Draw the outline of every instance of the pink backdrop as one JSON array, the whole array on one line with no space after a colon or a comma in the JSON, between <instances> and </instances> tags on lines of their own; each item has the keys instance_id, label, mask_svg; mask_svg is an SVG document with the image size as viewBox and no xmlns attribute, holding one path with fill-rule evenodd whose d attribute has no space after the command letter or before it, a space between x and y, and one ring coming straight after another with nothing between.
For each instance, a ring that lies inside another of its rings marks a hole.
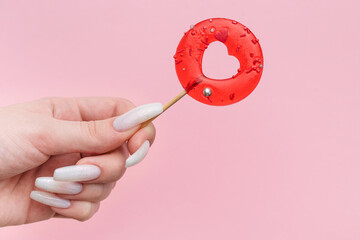
<instances>
[{"instance_id":1,"label":"pink backdrop","mask_svg":"<svg viewBox=\"0 0 360 240\"><path fill-rule=\"evenodd\" d=\"M158 101L164 103L182 90L176 76L172 57L180 39L190 25L211 17L225 17L237 20L250 28L261 41L265 62L264 74L257 89L245 101L226 107L213 107L196 102L188 96L155 121L158 130L157 139L144 162L128 171L109 198L103 202L97 216L85 223L61 219L54 219L44 222L0 229L0 239L54 239L185 239L308 240L360 240L360 56L360 22L358 1L305 0L291 1L286 0L260 1L219 0L85 1L64 0L60 1L10 1L0 0L0 104L4 105L49 96L61 96L65 97L99 95L126 97L138 105ZM208 63L218 66L214 74L225 71L224 62L216 63L217 58L211 58Z\"/></svg>"}]
</instances>

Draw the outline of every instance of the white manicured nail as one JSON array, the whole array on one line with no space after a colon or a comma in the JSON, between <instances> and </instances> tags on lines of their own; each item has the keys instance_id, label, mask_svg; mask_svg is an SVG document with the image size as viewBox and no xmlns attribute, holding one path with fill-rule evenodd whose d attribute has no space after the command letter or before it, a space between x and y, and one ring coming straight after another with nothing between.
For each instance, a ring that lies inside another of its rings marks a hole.
<instances>
[{"instance_id":1,"label":"white manicured nail","mask_svg":"<svg viewBox=\"0 0 360 240\"><path fill-rule=\"evenodd\" d=\"M163 105L160 103L150 103L152 104L148 104L137 107L131 110L116 118L113 123L114 128L118 131L124 131L129 129L133 127L154 117L155 117L163 112Z\"/></svg>"},{"instance_id":2,"label":"white manicured nail","mask_svg":"<svg viewBox=\"0 0 360 240\"><path fill-rule=\"evenodd\" d=\"M54 173L54 180L59 181L74 182L83 181L87 181L95 179L100 176L101 172L100 168L94 165L72 165L74 166L69 166L56 169Z\"/></svg>"},{"instance_id":3,"label":"white manicured nail","mask_svg":"<svg viewBox=\"0 0 360 240\"><path fill-rule=\"evenodd\" d=\"M128 158L126 161L125 167L127 168L137 164L138 163L144 159L147 154L150 147L150 143L147 139L136 152L129 157Z\"/></svg>"},{"instance_id":4,"label":"white manicured nail","mask_svg":"<svg viewBox=\"0 0 360 240\"><path fill-rule=\"evenodd\" d=\"M82 184L74 182L68 182L56 181L51 177L38 177L35 182L35 186L40 189L50 192L64 194L77 194L81 192L82 190Z\"/></svg>"},{"instance_id":5,"label":"white manicured nail","mask_svg":"<svg viewBox=\"0 0 360 240\"><path fill-rule=\"evenodd\" d=\"M69 200L64 199L60 198L54 194L46 192L38 191L32 191L30 195L30 198L36 201L46 205L61 208L66 208L70 207L71 204Z\"/></svg>"}]
</instances>

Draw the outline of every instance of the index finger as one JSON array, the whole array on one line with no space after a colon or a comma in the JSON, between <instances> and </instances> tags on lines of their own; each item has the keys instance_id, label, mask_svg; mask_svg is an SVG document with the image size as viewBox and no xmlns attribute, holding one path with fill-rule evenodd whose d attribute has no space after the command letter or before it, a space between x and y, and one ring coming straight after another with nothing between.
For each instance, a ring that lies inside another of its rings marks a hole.
<instances>
[{"instance_id":1,"label":"index finger","mask_svg":"<svg viewBox=\"0 0 360 240\"><path fill-rule=\"evenodd\" d=\"M81 98L50 98L45 100L49 102L49 105L52 111L54 118L62 120L79 121L85 121L100 120L117 116L122 114L130 110L136 106L127 99L110 97L83 97Z\"/></svg>"}]
</instances>

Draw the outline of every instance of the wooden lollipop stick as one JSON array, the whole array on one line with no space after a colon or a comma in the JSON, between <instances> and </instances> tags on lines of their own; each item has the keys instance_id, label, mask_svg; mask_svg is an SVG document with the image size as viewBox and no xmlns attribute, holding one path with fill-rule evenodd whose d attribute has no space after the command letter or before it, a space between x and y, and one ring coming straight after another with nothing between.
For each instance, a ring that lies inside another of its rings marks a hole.
<instances>
[{"instance_id":1,"label":"wooden lollipop stick","mask_svg":"<svg viewBox=\"0 0 360 240\"><path fill-rule=\"evenodd\" d=\"M163 110L162 114L164 112L178 101L184 96L188 93L187 92L184 88L184 90L171 100L166 104L163 106ZM142 128L147 126L150 123L156 118L159 116L159 115L155 117L146 121L147 122L143 122L141 126Z\"/></svg>"},{"instance_id":2,"label":"wooden lollipop stick","mask_svg":"<svg viewBox=\"0 0 360 240\"><path fill-rule=\"evenodd\" d=\"M185 89L170 101L166 104L165 104L163 108L163 112L164 112L178 101L184 96L188 93L187 92Z\"/></svg>"}]
</instances>

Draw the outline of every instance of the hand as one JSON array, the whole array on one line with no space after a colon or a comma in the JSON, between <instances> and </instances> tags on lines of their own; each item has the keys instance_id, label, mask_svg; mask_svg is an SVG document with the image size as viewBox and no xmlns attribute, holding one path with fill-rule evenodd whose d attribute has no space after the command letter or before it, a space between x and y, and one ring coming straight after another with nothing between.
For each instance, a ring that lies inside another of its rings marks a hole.
<instances>
[{"instance_id":1,"label":"hand","mask_svg":"<svg viewBox=\"0 0 360 240\"><path fill-rule=\"evenodd\" d=\"M0 108L0 226L24 224L43 220L58 216L72 218L84 221L91 217L99 207L99 202L107 197L115 185L116 181L121 178L127 167L135 164L143 159L155 137L155 127L151 124L143 128L138 124L161 113L162 105L158 103L145 105L135 108L133 104L123 99L94 97L74 99L51 98Z\"/></svg>"}]
</instances>

